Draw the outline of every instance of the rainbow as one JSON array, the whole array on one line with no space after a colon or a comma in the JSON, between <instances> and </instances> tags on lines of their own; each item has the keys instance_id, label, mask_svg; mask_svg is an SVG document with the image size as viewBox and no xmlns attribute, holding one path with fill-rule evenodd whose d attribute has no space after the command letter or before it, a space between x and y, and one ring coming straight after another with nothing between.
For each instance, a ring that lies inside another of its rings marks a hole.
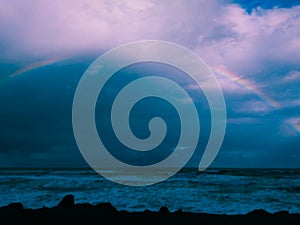
<instances>
[{"instance_id":1,"label":"rainbow","mask_svg":"<svg viewBox=\"0 0 300 225\"><path fill-rule=\"evenodd\" d=\"M295 118L288 119L287 122L299 135L300 133L300 117L293 117Z\"/></svg>"},{"instance_id":2,"label":"rainbow","mask_svg":"<svg viewBox=\"0 0 300 225\"><path fill-rule=\"evenodd\" d=\"M267 96L253 83L248 80L242 78L238 75L231 72L221 67L212 67L213 72L224 77L228 78L235 83L244 88L245 88L253 93L254 93L265 102L272 107L276 109L279 109L280 107L279 103L273 100Z\"/></svg>"},{"instance_id":3,"label":"rainbow","mask_svg":"<svg viewBox=\"0 0 300 225\"><path fill-rule=\"evenodd\" d=\"M37 69L44 66L50 65L62 60L62 58L50 58L52 59L43 60L26 66L16 71L9 76L11 78L13 78L17 76L25 73L29 71Z\"/></svg>"},{"instance_id":4,"label":"rainbow","mask_svg":"<svg viewBox=\"0 0 300 225\"><path fill-rule=\"evenodd\" d=\"M254 93L263 100L269 105L274 108L279 109L280 107L279 103L273 100L267 96L253 83L247 80L242 78L238 75L231 72L219 66L217 67L212 67L213 72L224 77L228 78L242 87L247 89L253 93ZM63 59L61 58L52 58L46 60L40 61L26 66L17 71L10 75L11 79L12 78L25 73L29 71L37 69L41 67L53 64Z\"/></svg>"}]
</instances>

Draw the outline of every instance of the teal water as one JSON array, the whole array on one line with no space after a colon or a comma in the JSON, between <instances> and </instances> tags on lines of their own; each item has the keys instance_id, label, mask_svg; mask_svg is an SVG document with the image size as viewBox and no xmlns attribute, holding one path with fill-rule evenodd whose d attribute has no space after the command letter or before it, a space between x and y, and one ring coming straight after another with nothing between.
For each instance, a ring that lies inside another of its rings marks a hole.
<instances>
[{"instance_id":1,"label":"teal water","mask_svg":"<svg viewBox=\"0 0 300 225\"><path fill-rule=\"evenodd\" d=\"M94 204L102 202L110 202L119 210L123 209L130 211L142 211L146 209L157 210L163 205L167 206L171 211L181 208L185 211L198 212L235 214L240 213L246 213L254 209L262 208L271 212L282 210L287 210L291 212L300 212L300 169L272 169L210 169L200 173L195 169L185 169L166 181L154 185L143 187L133 187L116 184L105 179L90 169L0 169L0 205L3 206L13 202L22 202L26 208L40 208L43 206L51 207L57 205L64 195L69 194L74 194L76 203L88 202Z\"/></svg>"}]
</instances>

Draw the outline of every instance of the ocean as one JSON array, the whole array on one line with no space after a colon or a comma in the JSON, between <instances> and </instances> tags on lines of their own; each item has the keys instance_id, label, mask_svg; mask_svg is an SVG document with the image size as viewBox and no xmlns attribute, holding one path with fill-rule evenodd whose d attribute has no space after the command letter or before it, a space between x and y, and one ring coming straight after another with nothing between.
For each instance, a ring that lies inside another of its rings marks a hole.
<instances>
[{"instance_id":1,"label":"ocean","mask_svg":"<svg viewBox=\"0 0 300 225\"><path fill-rule=\"evenodd\" d=\"M185 211L224 214L243 214L253 210L262 208L270 212L274 212L282 210L287 210L292 213L300 213L300 169L209 169L201 173L195 169L184 169L166 181L153 185L141 187L136 187L120 185L107 180L90 169L0 169L0 207L13 202L22 202L25 208L55 207L66 194L74 194L76 203L87 203L95 204L103 202L110 202L119 210L137 211L152 210L158 210L162 205L166 206L172 211L179 209Z\"/></svg>"}]
</instances>

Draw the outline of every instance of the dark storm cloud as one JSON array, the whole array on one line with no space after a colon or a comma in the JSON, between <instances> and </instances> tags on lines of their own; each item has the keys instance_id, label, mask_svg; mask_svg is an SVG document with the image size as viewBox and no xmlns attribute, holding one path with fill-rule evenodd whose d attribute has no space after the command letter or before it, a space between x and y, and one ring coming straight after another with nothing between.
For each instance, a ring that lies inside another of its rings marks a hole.
<instances>
[{"instance_id":1,"label":"dark storm cloud","mask_svg":"<svg viewBox=\"0 0 300 225\"><path fill-rule=\"evenodd\" d=\"M178 1L174 2L146 1L120 3L102 0L90 2L76 0L71 3L67 1L39 1L31 0L24 2L12 0L0 0L0 124L1 128L0 143L0 166L58 166L65 165L72 166L85 165L74 140L71 121L72 100L78 81L89 64L103 51L122 43L144 39L163 39L181 44L195 51L214 69L221 68L225 73L217 76L224 92L228 113L228 125L224 143L214 166L220 166L299 167L300 108L300 65L299 38L300 8L295 1L275 1L275 3L240 1L214 1ZM199 155L192 159L194 165L198 165ZM201 142L201 146L205 145L205 138ZM77 56L86 60L73 59ZM93 56L86 59L89 54Z\"/></svg>"},{"instance_id":2,"label":"dark storm cloud","mask_svg":"<svg viewBox=\"0 0 300 225\"><path fill-rule=\"evenodd\" d=\"M1 86L0 93L0 99L2 106L0 113L1 135L0 134L1 154L10 154L24 156L23 161L30 161L30 157L40 156L49 154L58 155L54 158L65 158L68 154L75 155L77 150L72 131L71 117L72 101L76 86L81 76L87 65L83 64L74 66L73 63L66 62L49 67L46 67L31 71L24 75L14 79L14 81ZM56 162L50 157L42 159L50 164ZM5 164L16 165L12 161ZM57 150L61 148L62 152Z\"/></svg>"}]
</instances>

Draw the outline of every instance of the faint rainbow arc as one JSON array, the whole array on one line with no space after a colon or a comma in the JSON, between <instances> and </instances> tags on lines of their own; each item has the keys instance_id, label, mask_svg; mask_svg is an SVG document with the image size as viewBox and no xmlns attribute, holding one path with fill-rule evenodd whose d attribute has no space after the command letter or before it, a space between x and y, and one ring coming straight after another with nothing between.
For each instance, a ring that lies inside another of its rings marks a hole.
<instances>
[{"instance_id":1,"label":"faint rainbow arc","mask_svg":"<svg viewBox=\"0 0 300 225\"><path fill-rule=\"evenodd\" d=\"M231 72L220 67L212 67L213 72L217 74L227 78L236 83L240 86L254 93L260 98L263 100L269 105L274 108L278 109L280 108L280 104L269 97L265 94L257 87L253 83L248 80L242 78L238 75Z\"/></svg>"},{"instance_id":2,"label":"faint rainbow arc","mask_svg":"<svg viewBox=\"0 0 300 225\"><path fill-rule=\"evenodd\" d=\"M13 78L19 75L23 74L32 70L34 70L44 66L50 65L62 60L64 58L52 58L50 59L39 61L35 63L30 64L16 71L8 76L11 78Z\"/></svg>"},{"instance_id":3,"label":"faint rainbow arc","mask_svg":"<svg viewBox=\"0 0 300 225\"><path fill-rule=\"evenodd\" d=\"M242 78L238 75L231 72L221 67L212 67L213 72L217 74L227 78L241 86L256 94L256 95L262 99L268 104L274 108L279 109L280 107L279 103L273 100L256 87L254 84L247 80ZM18 70L10 75L11 78L15 77L22 74L39 68L45 66L50 65L62 60L62 58L52 58L46 60L40 61L26 66Z\"/></svg>"}]
</instances>

